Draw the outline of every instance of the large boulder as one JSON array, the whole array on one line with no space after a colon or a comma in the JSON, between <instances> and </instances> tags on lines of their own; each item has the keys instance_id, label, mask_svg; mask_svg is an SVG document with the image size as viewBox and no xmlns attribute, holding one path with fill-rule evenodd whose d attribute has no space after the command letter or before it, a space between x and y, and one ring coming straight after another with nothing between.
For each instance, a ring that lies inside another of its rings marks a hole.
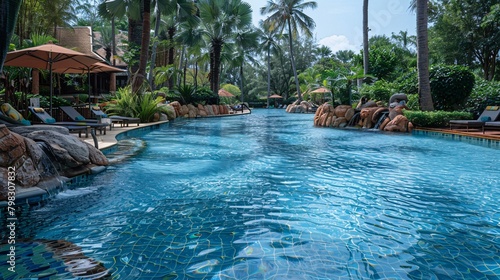
<instances>
[{"instance_id":1,"label":"large boulder","mask_svg":"<svg viewBox=\"0 0 500 280\"><path fill-rule=\"evenodd\" d=\"M87 144L70 134L65 135L49 130L40 130L29 133L25 136L36 141L44 142L48 144L57 162L70 167L74 167L90 163L89 156L89 150Z\"/></svg>"},{"instance_id":2,"label":"large boulder","mask_svg":"<svg viewBox=\"0 0 500 280\"><path fill-rule=\"evenodd\" d=\"M168 104L173 107L174 107L175 112L177 117L182 116L184 116L181 113L181 104L177 101L175 101Z\"/></svg>"},{"instance_id":3,"label":"large boulder","mask_svg":"<svg viewBox=\"0 0 500 280\"><path fill-rule=\"evenodd\" d=\"M17 187L31 187L40 185L44 181L49 180L59 172L60 175L71 174L77 175L90 170L88 167L97 165L104 166L109 164L107 159L100 150L69 133L68 129L63 127L49 126L40 126L16 127L11 129L22 134L11 131L4 125L0 125L0 200L6 200L8 181L8 173L9 169L15 169L15 183ZM50 165L54 172L48 172L47 165ZM80 172L73 172L77 170Z\"/></svg>"}]
</instances>

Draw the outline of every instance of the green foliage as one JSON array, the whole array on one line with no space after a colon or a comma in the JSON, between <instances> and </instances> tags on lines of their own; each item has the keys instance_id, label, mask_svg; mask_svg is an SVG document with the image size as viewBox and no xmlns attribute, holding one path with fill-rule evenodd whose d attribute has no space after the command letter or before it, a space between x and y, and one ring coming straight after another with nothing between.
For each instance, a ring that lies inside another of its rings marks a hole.
<instances>
[{"instance_id":1,"label":"green foliage","mask_svg":"<svg viewBox=\"0 0 500 280\"><path fill-rule=\"evenodd\" d=\"M199 104L215 103L217 97L215 97L213 93L210 89L205 87L200 87L202 88L196 88L196 89L192 96L192 103L194 104L201 103Z\"/></svg>"},{"instance_id":2,"label":"green foliage","mask_svg":"<svg viewBox=\"0 0 500 280\"><path fill-rule=\"evenodd\" d=\"M436 65L431 68L430 72L430 77L431 91L435 109L449 111L463 109L467 99L470 95L474 86L475 78L472 72L467 67L455 65Z\"/></svg>"},{"instance_id":3,"label":"green foliage","mask_svg":"<svg viewBox=\"0 0 500 280\"><path fill-rule=\"evenodd\" d=\"M164 66L156 67L154 69L154 81L156 85L160 85L168 81L177 71L175 67L175 65L166 65L168 66Z\"/></svg>"},{"instance_id":4,"label":"green foliage","mask_svg":"<svg viewBox=\"0 0 500 280\"><path fill-rule=\"evenodd\" d=\"M108 104L106 108L106 112L110 115L118 115L130 117L137 117L136 106L137 108L137 96L132 93L130 86L128 86L123 88L119 88L116 93L116 97Z\"/></svg>"},{"instance_id":5,"label":"green foliage","mask_svg":"<svg viewBox=\"0 0 500 280\"><path fill-rule=\"evenodd\" d=\"M186 84L187 85L182 85L178 86L175 90L180 98L179 102L182 104L186 105L192 103L194 93L196 92L196 88L194 86Z\"/></svg>"},{"instance_id":6,"label":"green foliage","mask_svg":"<svg viewBox=\"0 0 500 280\"><path fill-rule=\"evenodd\" d=\"M420 110L419 102L419 98L418 94L407 94L408 100L407 104L406 105L410 110L414 110L416 111Z\"/></svg>"},{"instance_id":7,"label":"green foliage","mask_svg":"<svg viewBox=\"0 0 500 280\"><path fill-rule=\"evenodd\" d=\"M225 84L221 86L223 87L222 88L226 90L237 97L241 95L241 91L239 87L232 84Z\"/></svg>"},{"instance_id":8,"label":"green foliage","mask_svg":"<svg viewBox=\"0 0 500 280\"><path fill-rule=\"evenodd\" d=\"M473 119L472 114L465 112L461 112L453 111L455 112L439 111L413 111L405 110L404 114L414 125L419 127L440 128L449 126L449 120L459 120L463 119L468 120Z\"/></svg>"},{"instance_id":9,"label":"green foliage","mask_svg":"<svg viewBox=\"0 0 500 280\"><path fill-rule=\"evenodd\" d=\"M418 96L418 74L416 68L415 69L408 71L403 75L396 79L395 84L398 92L400 92L404 93L408 95L413 94L417 94Z\"/></svg>"},{"instance_id":10,"label":"green foliage","mask_svg":"<svg viewBox=\"0 0 500 280\"><path fill-rule=\"evenodd\" d=\"M154 94L146 92L142 94L133 94L130 86L118 89L116 96L106 107L106 112L112 115L118 115L132 117L137 117L141 119L141 122L149 122L153 120L155 114L163 111L164 110L157 106L161 101L161 98L155 98Z\"/></svg>"},{"instance_id":11,"label":"green foliage","mask_svg":"<svg viewBox=\"0 0 500 280\"><path fill-rule=\"evenodd\" d=\"M487 81L483 79L477 79L477 80L471 94L468 99L466 105L466 111L471 112L477 117L483 111L486 106L493 105L500 105L500 81Z\"/></svg>"},{"instance_id":12,"label":"green foliage","mask_svg":"<svg viewBox=\"0 0 500 280\"><path fill-rule=\"evenodd\" d=\"M27 94L26 96L26 100L28 100L31 98L39 98L40 102L40 107L47 108L51 107L50 106L50 96L41 95L37 94ZM52 101L52 105L55 109L56 108L60 106L67 106L72 104L67 100L63 98L57 96L53 96ZM15 92L15 93L17 100L21 100L23 97L23 93L21 92Z\"/></svg>"},{"instance_id":13,"label":"green foliage","mask_svg":"<svg viewBox=\"0 0 500 280\"><path fill-rule=\"evenodd\" d=\"M155 95L151 93L147 92L146 93L139 95L137 95L138 103L138 113L137 117L141 118L141 122L148 122L153 121L154 115L157 113L163 112L166 113L166 110L163 110L162 107L158 107L158 104L162 103L161 102L161 98L155 98Z\"/></svg>"},{"instance_id":14,"label":"green foliage","mask_svg":"<svg viewBox=\"0 0 500 280\"><path fill-rule=\"evenodd\" d=\"M392 83L388 82L384 80L379 80L374 83L370 85L364 84L360 93L363 95L368 96L370 100L378 101L382 101L383 102L388 103L390 98L392 94L396 92L396 86Z\"/></svg>"}]
</instances>

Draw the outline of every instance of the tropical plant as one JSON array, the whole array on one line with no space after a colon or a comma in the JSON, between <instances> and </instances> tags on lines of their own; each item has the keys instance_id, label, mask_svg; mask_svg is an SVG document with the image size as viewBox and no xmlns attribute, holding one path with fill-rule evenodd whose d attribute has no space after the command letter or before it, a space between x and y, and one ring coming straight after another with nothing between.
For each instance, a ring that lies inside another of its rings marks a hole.
<instances>
[{"instance_id":1,"label":"tropical plant","mask_svg":"<svg viewBox=\"0 0 500 280\"><path fill-rule=\"evenodd\" d=\"M162 103L162 98L158 97L154 94L147 92L140 94L133 93L131 87L128 86L123 88L119 88L116 93L116 97L110 101L106 107L106 112L110 115L118 115L132 117L137 117L141 119L141 122L149 122L153 120L156 113L160 113L164 111L158 104Z\"/></svg>"},{"instance_id":2,"label":"tropical plant","mask_svg":"<svg viewBox=\"0 0 500 280\"><path fill-rule=\"evenodd\" d=\"M271 85L271 51L277 52L281 51L279 43L277 39L277 29L270 29L268 25L261 21L259 26L261 27L258 31L258 35L260 43L262 49L266 54L267 78L267 108L269 108L270 103L269 99L271 90L270 91Z\"/></svg>"},{"instance_id":3,"label":"tropical plant","mask_svg":"<svg viewBox=\"0 0 500 280\"><path fill-rule=\"evenodd\" d=\"M154 80L156 85L160 85L164 83L170 79L177 71L175 65L168 65L166 66L156 67L153 72L155 77Z\"/></svg>"},{"instance_id":4,"label":"tropical plant","mask_svg":"<svg viewBox=\"0 0 500 280\"><path fill-rule=\"evenodd\" d=\"M296 87L298 98L300 101L302 99L293 50L293 44L292 39L297 37L299 30L307 37L312 37L312 30L315 26L314 20L305 14L303 10L307 8L311 8L313 9L317 7L317 3L315 1L303 2L305 0L269 0L266 7L261 8L261 14L271 14L265 21L266 25L268 25L271 30L280 30L282 34L286 26L288 32L290 56Z\"/></svg>"},{"instance_id":5,"label":"tropical plant","mask_svg":"<svg viewBox=\"0 0 500 280\"><path fill-rule=\"evenodd\" d=\"M245 101L244 100L244 92L243 94L244 86L244 75L243 68L246 61L257 63L252 54L258 47L258 32L252 29L245 29L237 32L235 37L234 48L236 49L234 57L231 64L237 67L239 71L240 86L241 92L241 102Z\"/></svg>"},{"instance_id":6,"label":"tropical plant","mask_svg":"<svg viewBox=\"0 0 500 280\"><path fill-rule=\"evenodd\" d=\"M201 32L210 49L210 89L216 94L219 88L220 73L221 67L221 55L224 44L232 40L237 31L247 29L251 23L251 6L247 3L240 0L201 0L198 4L201 22Z\"/></svg>"}]
</instances>

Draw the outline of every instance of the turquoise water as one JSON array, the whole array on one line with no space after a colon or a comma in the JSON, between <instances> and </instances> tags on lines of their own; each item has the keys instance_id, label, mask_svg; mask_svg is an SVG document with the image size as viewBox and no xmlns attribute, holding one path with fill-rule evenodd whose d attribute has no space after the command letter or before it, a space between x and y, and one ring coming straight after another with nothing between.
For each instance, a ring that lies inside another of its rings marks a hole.
<instances>
[{"instance_id":1,"label":"turquoise water","mask_svg":"<svg viewBox=\"0 0 500 280\"><path fill-rule=\"evenodd\" d=\"M234 117L177 121L140 137L146 142L146 148L136 156L113 166L98 176L86 187L61 193L46 205L27 214L30 225L22 228L22 234L33 239L65 239L81 247L86 255L102 262L112 273L115 279L438 279L500 279L500 150L464 143L419 136L355 131L313 127L311 114L287 114L282 110L254 110L251 115Z\"/></svg>"}]
</instances>

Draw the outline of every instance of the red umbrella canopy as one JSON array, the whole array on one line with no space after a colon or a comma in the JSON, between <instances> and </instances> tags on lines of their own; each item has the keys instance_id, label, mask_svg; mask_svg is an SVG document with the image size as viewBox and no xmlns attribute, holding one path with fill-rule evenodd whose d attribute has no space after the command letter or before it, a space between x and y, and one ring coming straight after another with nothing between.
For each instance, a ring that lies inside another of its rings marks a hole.
<instances>
[{"instance_id":1,"label":"red umbrella canopy","mask_svg":"<svg viewBox=\"0 0 500 280\"><path fill-rule=\"evenodd\" d=\"M229 92L228 91L224 89L220 89L218 92L218 95L221 97L234 97L234 95Z\"/></svg>"},{"instance_id":2,"label":"red umbrella canopy","mask_svg":"<svg viewBox=\"0 0 500 280\"><path fill-rule=\"evenodd\" d=\"M103 60L98 58L66 48L50 43L47 44L10 52L7 54L4 65L7 66L12 66L34 68L49 70L54 69L59 69L84 66L86 67Z\"/></svg>"}]
</instances>

